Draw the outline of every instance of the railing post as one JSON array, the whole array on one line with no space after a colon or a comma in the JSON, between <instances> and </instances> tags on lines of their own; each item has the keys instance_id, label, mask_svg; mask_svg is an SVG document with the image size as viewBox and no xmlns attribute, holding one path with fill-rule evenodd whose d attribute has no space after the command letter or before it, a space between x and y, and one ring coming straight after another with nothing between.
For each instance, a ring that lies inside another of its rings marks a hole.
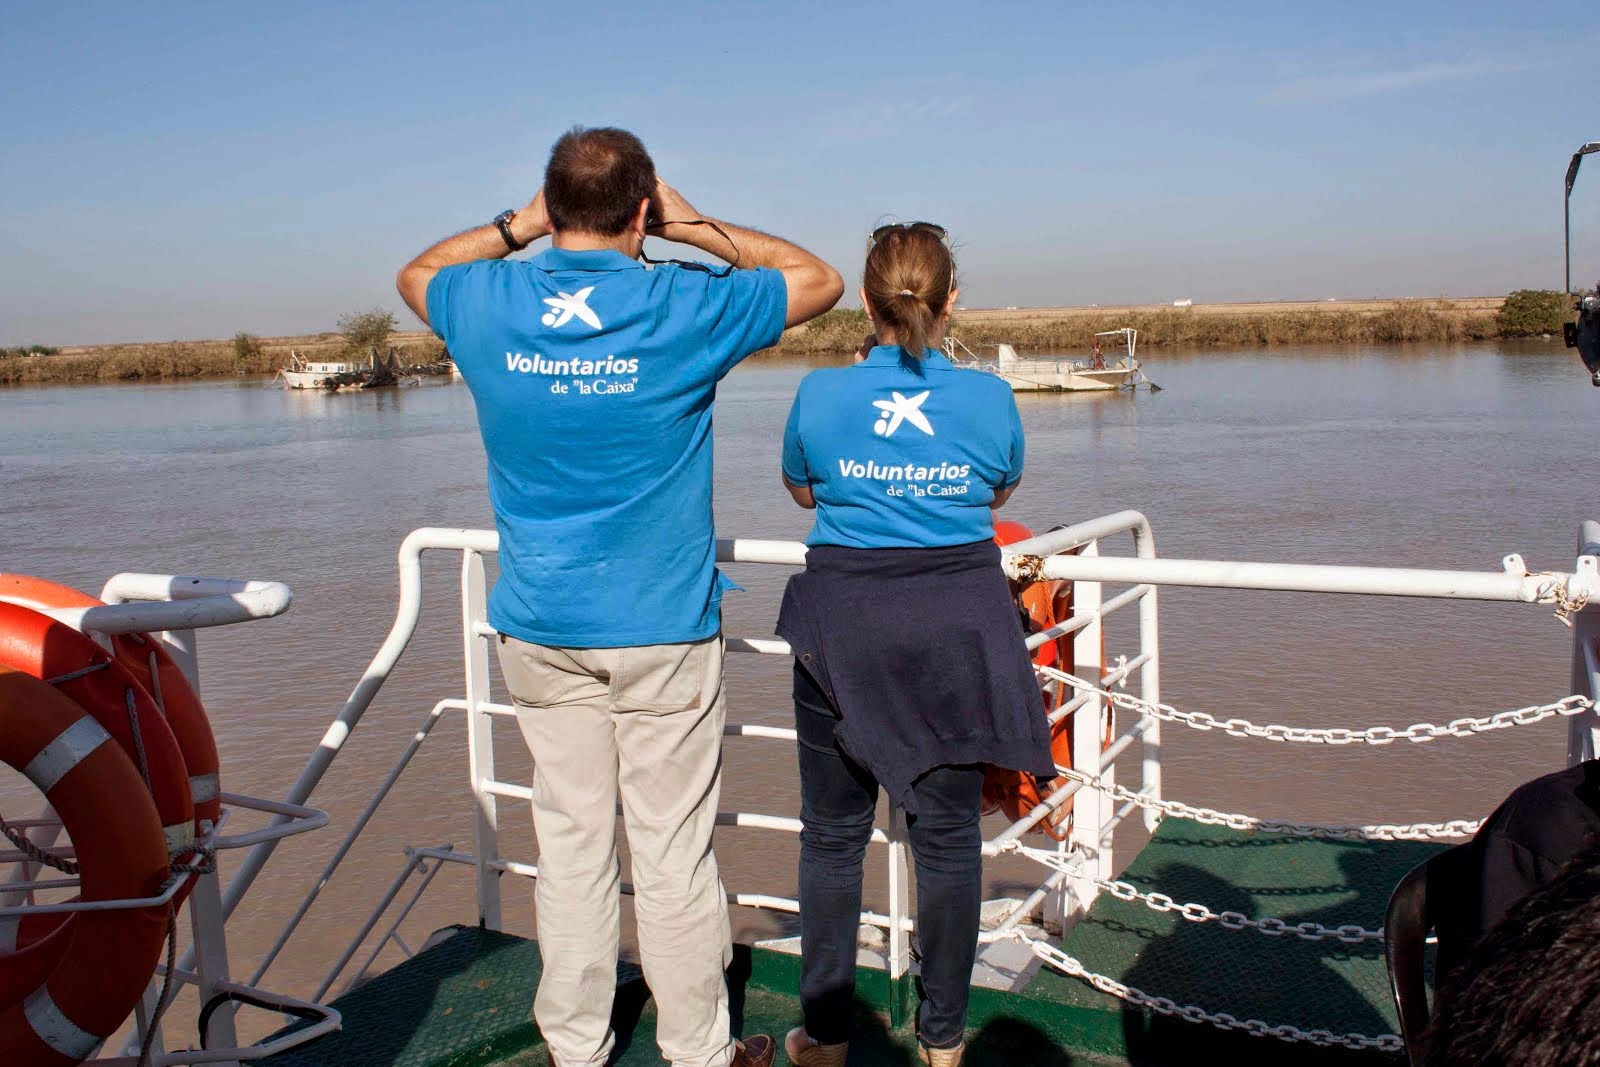
<instances>
[{"instance_id":1,"label":"railing post","mask_svg":"<svg viewBox=\"0 0 1600 1067\"><path fill-rule=\"evenodd\" d=\"M1139 604L1140 653L1150 656L1140 670L1140 698L1151 703L1160 703L1158 586L1151 586ZM1162 797L1161 762L1161 722L1151 716L1142 735L1142 778L1140 791L1146 796L1159 801ZM1148 535L1138 539L1137 547L1140 557L1155 558L1154 536ZM1147 831L1154 833L1160 820L1160 813L1151 809L1144 809L1143 818Z\"/></svg>"},{"instance_id":2,"label":"railing post","mask_svg":"<svg viewBox=\"0 0 1600 1067\"><path fill-rule=\"evenodd\" d=\"M225 927L226 921L219 874L215 868L209 873L197 875L188 902L195 970L199 977L198 989L200 1004L208 1003L216 993L218 984L231 980ZM196 631L192 630L162 631L158 638L183 673L197 696L201 693ZM210 1048L229 1048L238 1046L234 1003L224 1003L210 1016L206 1040Z\"/></svg>"},{"instance_id":3,"label":"railing post","mask_svg":"<svg viewBox=\"0 0 1600 1067\"><path fill-rule=\"evenodd\" d=\"M1593 697L1599 696L1600 681L1591 670L1591 663L1600 661L1600 623L1600 605L1592 604L1573 615L1572 692ZM1569 766L1594 758L1600 750L1600 719L1593 710L1568 718L1567 761ZM1583 523L1580 529L1576 573L1595 577L1600 549L1600 523L1591 520Z\"/></svg>"},{"instance_id":4,"label":"railing post","mask_svg":"<svg viewBox=\"0 0 1600 1067\"><path fill-rule=\"evenodd\" d=\"M1108 843L1103 849L1099 842L1111 810L1104 793L1091 787L1078 790L1074 798L1074 813L1068 845L1080 857L1086 873L1103 878L1109 877L1111 849ZM1075 581L1073 589L1074 614L1096 618L1074 636L1074 674L1099 688L1105 667L1102 644L1103 624L1098 618L1104 597L1101 582ZM1092 779L1102 774L1103 718L1106 710L1103 696L1091 691L1088 701L1071 716L1074 769ZM1046 915L1046 920L1059 923L1064 932L1072 920L1087 910L1099 892L1094 885L1076 880L1067 880L1063 902L1064 915ZM1099 556L1098 540L1083 545L1080 556ZM1111 784L1111 771L1105 770L1105 784Z\"/></svg>"},{"instance_id":5,"label":"railing post","mask_svg":"<svg viewBox=\"0 0 1600 1067\"><path fill-rule=\"evenodd\" d=\"M197 636L195 630L180 630L178 631L162 631L157 635L165 650L180 669L197 696L200 690Z\"/></svg>"},{"instance_id":6,"label":"railing post","mask_svg":"<svg viewBox=\"0 0 1600 1067\"><path fill-rule=\"evenodd\" d=\"M477 632L477 624L486 621L486 586L482 556L473 549L463 551L462 583L462 632L467 713L470 782L474 804L474 848L480 925L497 931L502 927L500 873L491 866L498 858L497 797L485 787L495 778L493 716L482 706L491 700L487 640Z\"/></svg>"},{"instance_id":7,"label":"railing post","mask_svg":"<svg viewBox=\"0 0 1600 1067\"><path fill-rule=\"evenodd\" d=\"M889 907L888 955L889 1009L892 1026L897 1028L907 1024L914 999L910 972L910 933L905 927L910 914L909 891L908 837L905 811L891 804L887 832Z\"/></svg>"},{"instance_id":8,"label":"railing post","mask_svg":"<svg viewBox=\"0 0 1600 1067\"><path fill-rule=\"evenodd\" d=\"M214 871L208 874L199 875L188 901L195 958L195 970L199 976L198 991L201 1004L208 1003L216 993L218 983L229 980L229 972L224 911L218 874ZM238 1046L233 1003L223 1003L209 1019L207 1042L210 1048L230 1048ZM236 1067L232 1060L225 1067Z\"/></svg>"}]
</instances>

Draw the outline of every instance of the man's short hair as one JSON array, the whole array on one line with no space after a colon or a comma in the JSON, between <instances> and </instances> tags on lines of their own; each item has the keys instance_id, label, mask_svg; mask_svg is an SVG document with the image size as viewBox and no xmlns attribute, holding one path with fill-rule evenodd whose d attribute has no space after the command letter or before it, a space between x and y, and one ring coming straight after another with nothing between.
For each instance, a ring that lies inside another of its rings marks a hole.
<instances>
[{"instance_id":1,"label":"man's short hair","mask_svg":"<svg viewBox=\"0 0 1600 1067\"><path fill-rule=\"evenodd\" d=\"M546 209L554 231L575 231L611 237L622 233L631 223L641 201L653 196L656 184L654 163L640 140L633 134L617 128L586 128L577 125L554 143L543 182Z\"/></svg>"},{"instance_id":2,"label":"man's short hair","mask_svg":"<svg viewBox=\"0 0 1600 1067\"><path fill-rule=\"evenodd\" d=\"M1474 946L1466 962L1441 981L1434 1016L1425 1039L1424 1067L1568 1067L1600 1061L1600 1012L1594 1007L1600 995L1600 849L1579 853L1551 881L1519 902Z\"/></svg>"}]
</instances>

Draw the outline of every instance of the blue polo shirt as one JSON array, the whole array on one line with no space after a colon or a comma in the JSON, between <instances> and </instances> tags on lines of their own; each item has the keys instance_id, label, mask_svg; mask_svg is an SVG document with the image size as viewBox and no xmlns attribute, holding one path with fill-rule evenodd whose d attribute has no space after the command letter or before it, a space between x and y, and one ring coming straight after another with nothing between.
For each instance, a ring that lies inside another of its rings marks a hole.
<instances>
[{"instance_id":1,"label":"blue polo shirt","mask_svg":"<svg viewBox=\"0 0 1600 1067\"><path fill-rule=\"evenodd\" d=\"M903 360L898 346L878 346L858 365L814 371L802 381L790 412L784 436L782 470L790 484L810 487L816 500L816 521L807 543L862 548L940 547L986 540L994 536L990 505L996 490L1015 486L1023 474L1024 440L1019 414L1009 385L997 376L953 366L945 356L930 348L922 361Z\"/></svg>"},{"instance_id":2,"label":"blue polo shirt","mask_svg":"<svg viewBox=\"0 0 1600 1067\"><path fill-rule=\"evenodd\" d=\"M769 269L735 270L723 277L670 264L650 268L617 252L550 249L528 261L480 261L442 269L427 287L429 323L446 344L472 392L488 461L488 487L500 537L500 575L489 601L489 620L499 631L529 642L566 647L617 647L695 641L719 632L721 594L730 584L716 569L712 508L712 412L717 382L748 354L778 342L785 322L787 289L782 274Z\"/></svg>"}]
</instances>

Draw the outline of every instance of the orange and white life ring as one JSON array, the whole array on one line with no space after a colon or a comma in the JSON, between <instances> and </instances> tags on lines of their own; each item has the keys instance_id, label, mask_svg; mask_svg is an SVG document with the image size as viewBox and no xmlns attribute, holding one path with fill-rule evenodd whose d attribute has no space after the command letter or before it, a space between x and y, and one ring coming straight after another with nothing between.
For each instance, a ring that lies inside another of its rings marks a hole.
<instances>
[{"instance_id":1,"label":"orange and white life ring","mask_svg":"<svg viewBox=\"0 0 1600 1067\"><path fill-rule=\"evenodd\" d=\"M1001 811L1013 822L1023 818L1066 781L1060 775L1041 787L1033 775L1008 768L990 767L986 774L983 790L984 812ZM1041 580L1027 583L1012 583L1019 609L1031 633L1043 632L1072 616L1073 583L1059 580ZM1068 634L1043 644L1033 651L1032 659L1035 666L1052 667L1070 674L1076 672L1074 635ZM1057 766L1073 766L1072 714L1050 726L1051 757ZM1065 840L1070 832L1073 806L1070 798L1039 823L1035 828L1057 840ZM1027 525L1011 520L995 520L995 541L1002 546L1013 544L1033 536ZM1042 713L1048 716L1065 704L1071 691L1065 686L1041 685ZM1106 723L1102 744L1110 744L1110 723Z\"/></svg>"},{"instance_id":2,"label":"orange and white life ring","mask_svg":"<svg viewBox=\"0 0 1600 1067\"><path fill-rule=\"evenodd\" d=\"M200 700L179 666L156 639L144 634L115 635L111 640L113 653L155 700L166 717L188 769L198 837L207 833L220 816L219 759L213 731ZM0 600L48 612L54 609L72 609L102 606L104 602L77 589L37 577L11 573L0 573Z\"/></svg>"},{"instance_id":3,"label":"orange and white life ring","mask_svg":"<svg viewBox=\"0 0 1600 1067\"><path fill-rule=\"evenodd\" d=\"M151 795L162 824L169 855L180 855L195 842L195 819L186 766L176 740L152 698L127 668L89 637L37 611L10 603L0 603L0 665L47 682L93 717L119 745L131 761L148 769ZM10 954L27 954L74 923L68 913L32 913L11 924L0 924L0 963ZM180 904L193 882L185 884L174 904Z\"/></svg>"},{"instance_id":4,"label":"orange and white life ring","mask_svg":"<svg viewBox=\"0 0 1600 1067\"><path fill-rule=\"evenodd\" d=\"M157 897L169 875L167 848L156 809L135 766L96 719L54 687L19 671L0 667L0 760L28 777L58 813L75 847L84 902ZM122 1023L139 1000L155 968L167 930L167 907L76 912L72 939L43 980L5 983L11 987L0 1005L0 1063L52 1067L79 1063L91 1056Z\"/></svg>"}]
</instances>

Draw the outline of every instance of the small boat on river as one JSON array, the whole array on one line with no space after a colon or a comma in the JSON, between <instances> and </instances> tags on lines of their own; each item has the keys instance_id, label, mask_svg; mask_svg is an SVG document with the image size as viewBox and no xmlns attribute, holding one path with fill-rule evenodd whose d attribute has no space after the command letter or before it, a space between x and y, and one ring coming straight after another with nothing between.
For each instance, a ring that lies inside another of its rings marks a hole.
<instances>
[{"instance_id":1,"label":"small boat on river","mask_svg":"<svg viewBox=\"0 0 1600 1067\"><path fill-rule=\"evenodd\" d=\"M1144 376L1141 363L1136 357L1137 331L1129 326L1094 334L1092 354L1086 358L1020 356L1010 344L996 344L995 359L984 359L955 337L946 337L945 352L957 366L996 375L1008 382L1014 392L1102 392L1145 385L1154 391L1157 387Z\"/></svg>"},{"instance_id":2,"label":"small boat on river","mask_svg":"<svg viewBox=\"0 0 1600 1067\"><path fill-rule=\"evenodd\" d=\"M288 390L319 390L331 392L395 386L405 384L417 384L418 378L404 375L394 349L381 358L373 348L365 360L357 359L310 361L292 351L290 366L279 370L278 375Z\"/></svg>"}]
</instances>

